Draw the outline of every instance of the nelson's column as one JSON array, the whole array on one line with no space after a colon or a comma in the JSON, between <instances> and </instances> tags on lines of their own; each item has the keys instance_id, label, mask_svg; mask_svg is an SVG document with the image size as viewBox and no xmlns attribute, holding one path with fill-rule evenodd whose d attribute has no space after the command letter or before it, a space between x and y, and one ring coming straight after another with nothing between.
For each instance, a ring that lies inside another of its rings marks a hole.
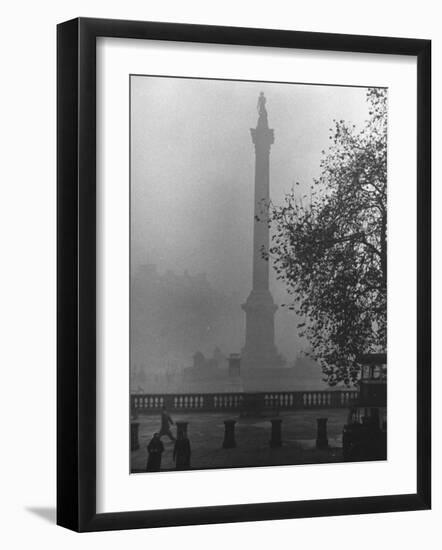
<instances>
[{"instance_id":1,"label":"nelson's column","mask_svg":"<svg viewBox=\"0 0 442 550\"><path fill-rule=\"evenodd\" d=\"M265 216L265 212L269 199L269 166L270 148L274 141L274 130L269 128L265 95L261 92L258 101L258 111L259 115L256 128L251 129L252 140L255 147L255 175L253 257L253 285L251 293L242 307L246 314L246 332L245 343L241 355L241 370L274 368L282 366L284 360L278 353L274 343L274 316L277 309L269 289L269 262L262 257L262 250L269 250L269 228Z\"/></svg>"}]
</instances>

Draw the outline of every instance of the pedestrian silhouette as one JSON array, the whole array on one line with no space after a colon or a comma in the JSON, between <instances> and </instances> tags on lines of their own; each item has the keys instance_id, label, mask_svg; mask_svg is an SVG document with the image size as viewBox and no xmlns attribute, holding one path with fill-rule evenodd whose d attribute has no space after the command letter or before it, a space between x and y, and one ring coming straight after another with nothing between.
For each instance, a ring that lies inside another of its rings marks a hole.
<instances>
[{"instance_id":1,"label":"pedestrian silhouette","mask_svg":"<svg viewBox=\"0 0 442 550\"><path fill-rule=\"evenodd\" d=\"M160 471L161 464L162 454L164 450L164 446L160 438L159 433L154 433L152 438L147 447L148 455L146 471L151 472L156 472Z\"/></svg>"},{"instance_id":2,"label":"pedestrian silhouette","mask_svg":"<svg viewBox=\"0 0 442 550\"><path fill-rule=\"evenodd\" d=\"M165 406L163 406L161 414L161 426L159 434L160 439L163 436L167 435L172 441L175 441L176 439L173 435L170 430L170 425L173 425L174 423L172 419L169 415Z\"/></svg>"}]
</instances>

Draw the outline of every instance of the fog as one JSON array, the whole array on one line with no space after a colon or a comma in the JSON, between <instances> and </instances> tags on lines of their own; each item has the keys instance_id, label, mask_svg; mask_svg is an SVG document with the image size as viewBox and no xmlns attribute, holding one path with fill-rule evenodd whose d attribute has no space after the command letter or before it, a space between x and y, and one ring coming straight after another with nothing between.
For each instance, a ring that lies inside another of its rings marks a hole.
<instances>
[{"instance_id":1,"label":"fog","mask_svg":"<svg viewBox=\"0 0 442 550\"><path fill-rule=\"evenodd\" d=\"M168 364L183 366L191 364L192 353L198 350L208 353L218 345L224 353L239 352L244 342L245 317L241 307L252 287L252 245L254 194L254 148L249 131L257 122L257 99L261 90L266 94L269 125L276 134L270 157L270 193L273 201L279 204L297 181L299 193L303 195L320 172L321 151L329 147L333 119L343 119L359 127L368 116L365 88L131 76L131 283L132 363L156 371ZM291 363L308 344L297 336L295 315L280 307L275 318L277 347ZM277 305L286 302L284 284L276 281L271 269L271 291Z\"/></svg>"}]
</instances>

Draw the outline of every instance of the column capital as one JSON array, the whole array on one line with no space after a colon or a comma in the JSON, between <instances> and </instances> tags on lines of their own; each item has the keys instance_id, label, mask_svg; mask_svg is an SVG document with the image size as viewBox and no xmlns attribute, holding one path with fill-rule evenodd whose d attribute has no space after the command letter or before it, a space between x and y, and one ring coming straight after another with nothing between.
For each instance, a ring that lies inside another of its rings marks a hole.
<instances>
[{"instance_id":1,"label":"column capital","mask_svg":"<svg viewBox=\"0 0 442 550\"><path fill-rule=\"evenodd\" d=\"M256 149L266 149L270 150L270 146L274 143L274 130L269 128L258 127L256 128L252 128L250 129L252 140L254 144Z\"/></svg>"}]
</instances>

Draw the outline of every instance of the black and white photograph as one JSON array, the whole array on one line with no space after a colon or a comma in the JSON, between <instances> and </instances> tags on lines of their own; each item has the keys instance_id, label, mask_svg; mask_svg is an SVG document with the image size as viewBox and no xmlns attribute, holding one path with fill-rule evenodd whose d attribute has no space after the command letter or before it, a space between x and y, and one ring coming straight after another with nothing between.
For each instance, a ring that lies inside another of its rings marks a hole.
<instances>
[{"instance_id":1,"label":"black and white photograph","mask_svg":"<svg viewBox=\"0 0 442 550\"><path fill-rule=\"evenodd\" d=\"M383 87L342 86L313 83L246 81L133 74L129 75L130 116L130 473L371 461L387 460L387 203L388 89Z\"/></svg>"},{"instance_id":2,"label":"black and white photograph","mask_svg":"<svg viewBox=\"0 0 442 550\"><path fill-rule=\"evenodd\" d=\"M24 0L4 5L2 39L4 85L0 88L4 142L2 162L2 360L1 547L7 550L53 549L160 550L275 550L275 546L328 550L354 545L360 550L437 548L441 530L442 388L442 285L441 155L442 37L436 0L397 4L375 0L356 9L352 0L259 3L254 0L138 2Z\"/></svg>"}]
</instances>

